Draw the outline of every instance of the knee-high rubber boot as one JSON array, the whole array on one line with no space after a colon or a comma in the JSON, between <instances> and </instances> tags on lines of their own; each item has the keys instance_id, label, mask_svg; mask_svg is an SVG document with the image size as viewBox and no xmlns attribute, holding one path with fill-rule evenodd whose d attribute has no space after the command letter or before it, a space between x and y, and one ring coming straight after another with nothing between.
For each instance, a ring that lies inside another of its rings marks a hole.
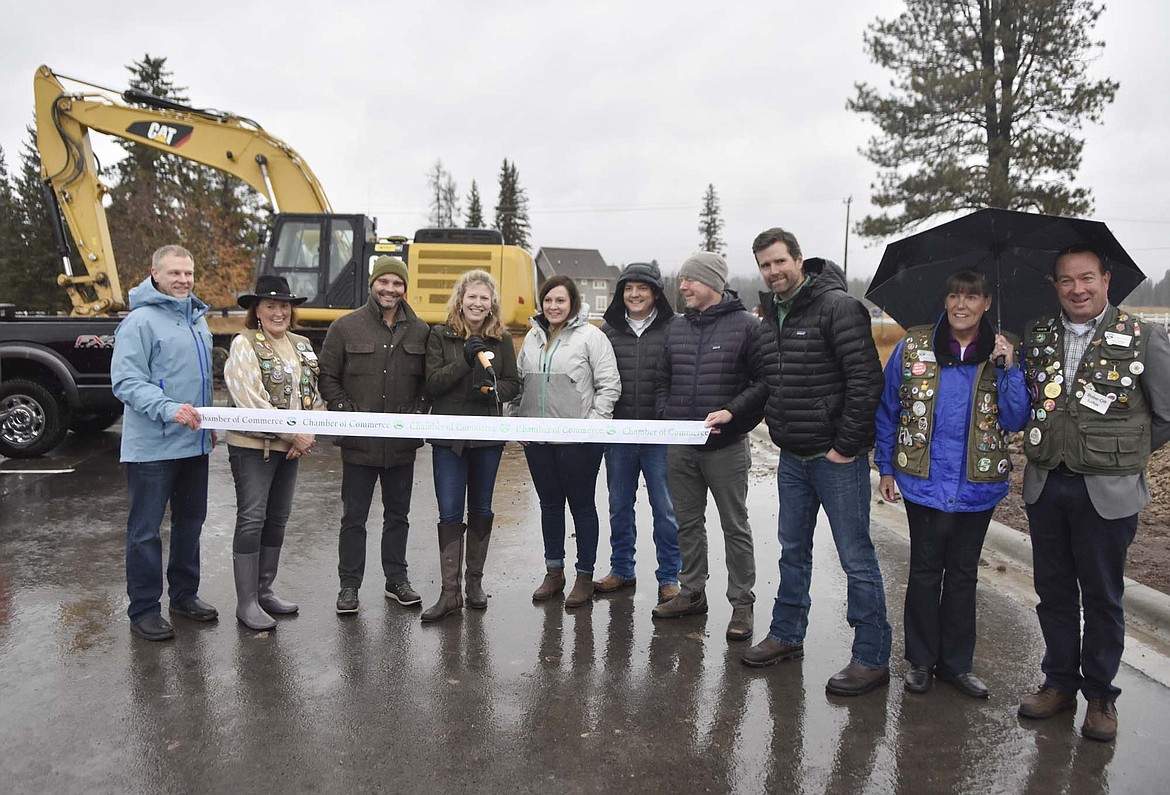
<instances>
[{"instance_id":1,"label":"knee-high rubber boot","mask_svg":"<svg viewBox=\"0 0 1170 795\"><path fill-rule=\"evenodd\" d=\"M272 547L262 546L260 552L258 602L265 612L278 615L292 614L298 612L298 605L280 598L273 593L272 586L278 571L281 547Z\"/></svg>"},{"instance_id":2,"label":"knee-high rubber boot","mask_svg":"<svg viewBox=\"0 0 1170 795\"><path fill-rule=\"evenodd\" d=\"M440 565L442 581L442 590L437 602L421 614L421 622L434 622L462 609L463 601L461 590L461 578L465 525L461 523L438 524L438 540L440 552Z\"/></svg>"},{"instance_id":3,"label":"knee-high rubber boot","mask_svg":"<svg viewBox=\"0 0 1170 795\"><path fill-rule=\"evenodd\" d=\"M478 609L485 609L488 604L487 596L482 587L483 572L488 550L493 521L493 515L475 515L468 517L466 551L466 599L468 607Z\"/></svg>"},{"instance_id":4,"label":"knee-high rubber boot","mask_svg":"<svg viewBox=\"0 0 1170 795\"><path fill-rule=\"evenodd\" d=\"M233 554L233 567L237 600L236 616L240 623L253 630L262 631L275 629L276 621L262 609L258 602L259 569L260 553Z\"/></svg>"}]
</instances>

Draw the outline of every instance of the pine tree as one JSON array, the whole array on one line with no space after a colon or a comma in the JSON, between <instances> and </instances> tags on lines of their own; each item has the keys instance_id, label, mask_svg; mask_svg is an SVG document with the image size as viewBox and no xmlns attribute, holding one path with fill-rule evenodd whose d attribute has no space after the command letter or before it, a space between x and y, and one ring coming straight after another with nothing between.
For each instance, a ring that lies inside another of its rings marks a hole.
<instances>
[{"instance_id":1,"label":"pine tree","mask_svg":"<svg viewBox=\"0 0 1170 795\"><path fill-rule=\"evenodd\" d=\"M894 72L888 91L860 83L848 109L870 116L881 131L860 151L881 170L871 201L886 212L864 218L857 227L862 235L885 237L915 226L937 214L992 207L1066 215L1086 214L1092 207L1090 190L1070 186L1080 168L1083 139L1076 134L1085 122L1097 122L1119 88L1115 80L1091 80L1086 71L1104 44L1089 37L1104 7L1090 0L906 0L906 10L894 20L875 20L864 39L872 62Z\"/></svg>"},{"instance_id":2,"label":"pine tree","mask_svg":"<svg viewBox=\"0 0 1170 795\"><path fill-rule=\"evenodd\" d=\"M244 183L230 175L207 168L194 170L184 180L184 192L188 199L177 209L178 223L177 242L192 251L196 265L197 293L202 300L214 307L231 307L235 305L237 296L252 284L256 254L259 249L258 234L266 214L261 207L259 195Z\"/></svg>"},{"instance_id":3,"label":"pine tree","mask_svg":"<svg viewBox=\"0 0 1170 795\"><path fill-rule=\"evenodd\" d=\"M145 170L153 171L163 177L177 181L188 162L151 147L146 147L131 141L118 138L116 143L127 152L126 157L108 169L120 182L127 177ZM130 87L141 92L184 104L189 102L185 87L176 86L173 80L173 73L166 68L166 57L153 57L146 53L142 59L125 68L130 74Z\"/></svg>"},{"instance_id":4,"label":"pine tree","mask_svg":"<svg viewBox=\"0 0 1170 795\"><path fill-rule=\"evenodd\" d=\"M250 286L254 260L259 252L258 230L267 216L256 193L242 181L215 169L134 142L119 141L128 155L106 171L115 182L107 215L121 282L126 290L144 279L152 252L164 244L179 243L193 252L196 265L196 294L216 308L235 306L235 295ZM187 102L186 89L175 86L165 58L146 56L129 67L132 88L177 102Z\"/></svg>"},{"instance_id":5,"label":"pine tree","mask_svg":"<svg viewBox=\"0 0 1170 795\"><path fill-rule=\"evenodd\" d=\"M18 307L34 311L55 312L68 309L71 303L66 290L57 284L57 276L63 272L63 264L53 235L50 212L44 198L40 159L35 140L35 130L30 125L22 148L20 174L15 186L15 198L19 219L21 241L17 256L12 262L11 279L4 291L14 297ZM76 272L85 273L75 255L72 260Z\"/></svg>"},{"instance_id":6,"label":"pine tree","mask_svg":"<svg viewBox=\"0 0 1170 795\"><path fill-rule=\"evenodd\" d=\"M178 240L180 210L186 198L181 183L192 164L176 156L125 139L115 139L126 152L125 157L103 171L113 182L107 216L120 281L126 291L144 280L153 250ZM171 72L165 67L166 58L147 55L127 68L131 75L130 86L139 91L177 102L188 102L185 89L174 85ZM196 294L203 274L197 260Z\"/></svg>"},{"instance_id":7,"label":"pine tree","mask_svg":"<svg viewBox=\"0 0 1170 795\"><path fill-rule=\"evenodd\" d=\"M725 224L720 216L720 203L713 184L709 184L703 198L703 204L700 213L700 222L698 230L701 236L699 245L701 250L724 254L725 244L721 237L721 232Z\"/></svg>"},{"instance_id":8,"label":"pine tree","mask_svg":"<svg viewBox=\"0 0 1170 795\"><path fill-rule=\"evenodd\" d=\"M495 212L494 228L500 231L506 244L525 248L529 246L530 226L528 215L528 200L525 190L520 186L518 170L514 162L510 164L505 157L499 176L499 190Z\"/></svg>"},{"instance_id":9,"label":"pine tree","mask_svg":"<svg viewBox=\"0 0 1170 795\"><path fill-rule=\"evenodd\" d=\"M0 294L0 302L14 303L19 306L23 305L20 285L13 284L13 278L16 274L23 247L21 214L14 186L9 173L3 148L0 145L0 273L6 274L7 283Z\"/></svg>"},{"instance_id":10,"label":"pine tree","mask_svg":"<svg viewBox=\"0 0 1170 795\"><path fill-rule=\"evenodd\" d=\"M473 178L467 201L468 203L467 214L465 218L465 227L474 229L483 228L485 224L481 199L476 181Z\"/></svg>"}]
</instances>

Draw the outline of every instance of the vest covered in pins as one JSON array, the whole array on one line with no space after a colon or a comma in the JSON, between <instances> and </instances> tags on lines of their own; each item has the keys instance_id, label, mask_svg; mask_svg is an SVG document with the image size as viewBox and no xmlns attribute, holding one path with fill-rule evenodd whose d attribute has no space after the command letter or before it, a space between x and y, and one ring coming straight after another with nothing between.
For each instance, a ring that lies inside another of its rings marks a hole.
<instances>
[{"instance_id":1,"label":"vest covered in pins","mask_svg":"<svg viewBox=\"0 0 1170 795\"><path fill-rule=\"evenodd\" d=\"M1150 455L1152 417L1141 386L1150 327L1140 319L1110 305L1094 333L1079 364L1063 361L1065 328L1059 316L1044 317L1030 324L1024 341L1026 377L1032 402L1029 421L1025 431L1025 453L1043 469L1051 470L1063 463L1071 471L1088 475L1123 475L1143 472Z\"/></svg>"},{"instance_id":2,"label":"vest covered in pins","mask_svg":"<svg viewBox=\"0 0 1170 795\"><path fill-rule=\"evenodd\" d=\"M289 332L285 333L296 351L301 370L299 384L293 383L296 373L295 368L289 363L284 362L276 352L265 334L258 330L253 333L251 341L260 365L261 382L275 409L312 409L316 395L319 364L310 342L305 337ZM294 396L299 393L299 404Z\"/></svg>"},{"instance_id":3,"label":"vest covered in pins","mask_svg":"<svg viewBox=\"0 0 1170 795\"><path fill-rule=\"evenodd\" d=\"M903 473L918 477L929 478L931 438L934 430L934 409L942 373L933 346L934 326L917 326L909 329L903 343L902 368L902 383L899 389L901 408L898 433L895 440L894 467ZM990 361L979 362L971 403L972 407L966 449L966 478L972 482L999 482L1007 479L1011 469L1007 434L999 423L998 390L995 365ZM1005 334L1016 345L1017 340Z\"/></svg>"}]
</instances>

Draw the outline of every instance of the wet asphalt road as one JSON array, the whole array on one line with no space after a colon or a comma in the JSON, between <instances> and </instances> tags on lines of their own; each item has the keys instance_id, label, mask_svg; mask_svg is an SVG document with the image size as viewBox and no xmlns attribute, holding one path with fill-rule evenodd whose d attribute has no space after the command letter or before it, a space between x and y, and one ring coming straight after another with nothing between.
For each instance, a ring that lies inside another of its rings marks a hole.
<instances>
[{"instance_id":1,"label":"wet asphalt road","mask_svg":"<svg viewBox=\"0 0 1170 795\"><path fill-rule=\"evenodd\" d=\"M848 661L850 633L844 618L844 583L826 527L818 531L812 614L804 659L757 671L739 664L745 644L729 645L723 634L729 615L714 508L709 616L652 622L655 591L647 515L639 556L639 588L567 614L559 602L533 606L529 596L543 572L537 506L520 449L510 444L496 492L497 527L485 577L491 607L422 627L417 611L383 599L376 533L372 533L360 615L340 619L334 612L340 461L332 449L304 460L278 591L302 606L268 635L248 631L235 622L230 548L235 503L225 449L213 453L210 515L203 534L203 596L221 610L220 622L203 625L176 619L177 640L152 644L131 637L125 611L123 568L125 484L117 459L116 432L86 442L74 436L49 459L1 462L0 491L0 790L14 792L155 792L526 791L827 792L1164 792L1170 768L1170 738L1165 730L1170 691L1127 665L1119 675L1121 732L1114 746L1080 739L1077 730L1085 708L1039 724L1015 716L1016 699L1039 682L1040 638L1033 611L982 579L976 667L993 691L988 702L972 701L943 683L925 697L903 692L900 618L908 548L901 535L874 525L895 632L892 687L857 699L828 697L823 682ZM765 634L777 580L776 500L770 452L759 451L749 494L758 568L756 640ZM439 593L429 448L422 448L416 470L409 557L413 582L428 605Z\"/></svg>"}]
</instances>

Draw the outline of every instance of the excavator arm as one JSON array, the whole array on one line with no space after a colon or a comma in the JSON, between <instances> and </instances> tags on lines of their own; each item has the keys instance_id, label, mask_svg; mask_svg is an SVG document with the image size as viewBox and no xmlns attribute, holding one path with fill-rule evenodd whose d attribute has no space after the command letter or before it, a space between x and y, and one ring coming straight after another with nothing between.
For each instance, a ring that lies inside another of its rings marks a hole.
<instances>
[{"instance_id":1,"label":"excavator arm","mask_svg":"<svg viewBox=\"0 0 1170 795\"><path fill-rule=\"evenodd\" d=\"M103 200L108 189L100 180L88 133L92 130L139 143L211 167L241 179L270 201L275 212L332 213L323 188L305 161L292 148L250 120L229 113L191 108L136 91L67 93L58 75L41 65L34 79L37 137L43 177L68 224L87 273L75 274L67 254L63 252L64 273L57 278L70 294L74 315L91 316L125 309L124 300L117 274Z\"/></svg>"}]
</instances>

